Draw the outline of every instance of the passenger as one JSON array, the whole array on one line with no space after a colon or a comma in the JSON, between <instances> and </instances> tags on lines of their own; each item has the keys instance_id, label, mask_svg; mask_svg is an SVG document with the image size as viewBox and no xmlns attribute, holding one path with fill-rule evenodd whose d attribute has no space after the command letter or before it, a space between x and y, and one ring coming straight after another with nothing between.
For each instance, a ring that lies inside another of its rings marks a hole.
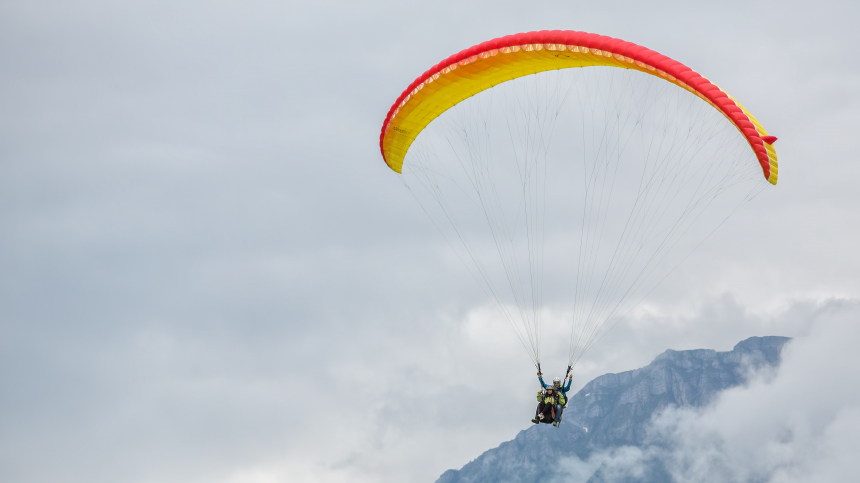
<instances>
[{"instance_id":1,"label":"passenger","mask_svg":"<svg viewBox=\"0 0 860 483\"><path fill-rule=\"evenodd\" d=\"M549 386L547 388L538 391L537 398L539 403L536 410L535 417L532 422L536 424L540 422L548 423L553 422L555 418L558 394L553 387Z\"/></svg>"}]
</instances>

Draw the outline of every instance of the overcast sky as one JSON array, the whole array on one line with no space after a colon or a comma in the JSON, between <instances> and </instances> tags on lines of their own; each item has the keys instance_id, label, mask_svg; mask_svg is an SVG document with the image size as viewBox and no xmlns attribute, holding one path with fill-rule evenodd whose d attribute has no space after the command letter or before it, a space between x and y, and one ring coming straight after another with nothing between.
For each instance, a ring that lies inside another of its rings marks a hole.
<instances>
[{"instance_id":1,"label":"overcast sky","mask_svg":"<svg viewBox=\"0 0 860 483\"><path fill-rule=\"evenodd\" d=\"M533 368L510 330L500 330L492 306L379 155L377 134L390 105L412 80L441 59L481 41L521 31L549 29L584 30L629 40L668 55L702 73L745 105L779 141L780 182L730 221L582 361L575 376L577 389L596 375L641 367L666 349L727 349L753 334L797 337L793 368L824 351L833 363L814 366L823 377L860 344L856 329L832 336L860 318L860 213L858 146L860 29L856 2L552 2L190 1L140 2L7 0L0 2L0 478L5 482L432 482L446 469L459 467L528 426L536 385ZM799 406L797 417L820 412L815 402L837 408L809 423L823 434L847 414L859 423L857 395L841 393ZM826 394L857 377L848 371L840 378L787 378ZM791 406L793 393L777 389L748 393ZM545 353L563 358L568 347L548 341ZM729 418L731 402L712 410ZM857 447L857 431L839 437Z\"/></svg>"}]
</instances>

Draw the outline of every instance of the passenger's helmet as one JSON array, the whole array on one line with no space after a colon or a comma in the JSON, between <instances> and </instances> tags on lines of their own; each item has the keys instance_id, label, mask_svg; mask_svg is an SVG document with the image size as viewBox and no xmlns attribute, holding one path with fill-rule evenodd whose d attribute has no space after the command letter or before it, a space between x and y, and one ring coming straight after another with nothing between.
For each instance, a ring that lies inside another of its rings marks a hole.
<instances>
[{"instance_id":1,"label":"passenger's helmet","mask_svg":"<svg viewBox=\"0 0 860 483\"><path fill-rule=\"evenodd\" d=\"M561 379L559 377L555 377L553 380L553 384L557 386L561 384Z\"/></svg>"}]
</instances>

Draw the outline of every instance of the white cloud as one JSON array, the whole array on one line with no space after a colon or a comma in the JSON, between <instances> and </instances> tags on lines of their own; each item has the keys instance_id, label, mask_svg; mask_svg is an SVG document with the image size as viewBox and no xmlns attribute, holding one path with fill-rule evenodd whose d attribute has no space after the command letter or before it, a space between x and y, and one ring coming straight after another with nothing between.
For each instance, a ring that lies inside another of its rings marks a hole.
<instances>
[{"instance_id":1,"label":"white cloud","mask_svg":"<svg viewBox=\"0 0 860 483\"><path fill-rule=\"evenodd\" d=\"M762 482L785 483L819 481L824 482L855 481L860 471L860 461L855 454L860 442L860 380L856 372L860 364L860 305L855 303L834 303L818 314L808 335L797 337L783 350L783 361L776 375L761 374L748 385L726 391L714 404L702 410L676 409L666 411L654 421L654 431L669 441L672 449L664 456L677 482Z\"/></svg>"},{"instance_id":2,"label":"white cloud","mask_svg":"<svg viewBox=\"0 0 860 483\"><path fill-rule=\"evenodd\" d=\"M645 449L629 446L624 446L605 451L594 453L585 461L575 458L564 458L559 462L560 481L575 482L587 482L597 471L605 482L623 481L629 481L629 479L641 479L646 472L648 460L654 457L654 451L650 449Z\"/></svg>"},{"instance_id":3,"label":"white cloud","mask_svg":"<svg viewBox=\"0 0 860 483\"><path fill-rule=\"evenodd\" d=\"M710 406L702 408L670 408L656 415L649 427L651 444L640 447L625 446L594 453L586 461L567 457L560 464L567 482L587 481L598 470L605 481L627 481L641 477L654 462L661 462L677 483L720 483L729 481L745 483L853 482L860 473L860 461L856 456L856 449L860 444L860 380L855 369L860 365L860 301L834 301L821 304L801 304L775 319L805 319L809 322L782 351L782 364L777 369L767 368L751 374L748 384L724 391ZM737 323L754 321L738 312L735 319ZM733 310L737 307L730 304L722 310Z\"/></svg>"}]
</instances>

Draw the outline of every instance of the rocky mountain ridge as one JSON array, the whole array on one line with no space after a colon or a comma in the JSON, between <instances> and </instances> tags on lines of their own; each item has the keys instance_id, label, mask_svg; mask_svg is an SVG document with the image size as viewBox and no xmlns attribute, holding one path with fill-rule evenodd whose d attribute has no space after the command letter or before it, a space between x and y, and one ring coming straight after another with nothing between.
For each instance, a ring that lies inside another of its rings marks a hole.
<instances>
[{"instance_id":1,"label":"rocky mountain ridge","mask_svg":"<svg viewBox=\"0 0 860 483\"><path fill-rule=\"evenodd\" d=\"M723 390L745 383L750 373L766 366L778 366L780 359L780 351L790 338L770 336L749 338L739 343L730 351L725 352L703 349L679 351L668 350L656 357L649 365L639 369L596 377L570 398L561 426L538 425L522 431L512 440L486 452L459 470L447 470L436 483L485 483L549 481L554 475L555 463L564 458L576 457L584 461L594 452L626 446L643 447L649 436L648 425L654 415L671 406L684 407L700 407L706 405ZM656 461L640 481L661 482L672 480ZM598 470L587 480L592 483L605 481Z\"/></svg>"}]
</instances>

